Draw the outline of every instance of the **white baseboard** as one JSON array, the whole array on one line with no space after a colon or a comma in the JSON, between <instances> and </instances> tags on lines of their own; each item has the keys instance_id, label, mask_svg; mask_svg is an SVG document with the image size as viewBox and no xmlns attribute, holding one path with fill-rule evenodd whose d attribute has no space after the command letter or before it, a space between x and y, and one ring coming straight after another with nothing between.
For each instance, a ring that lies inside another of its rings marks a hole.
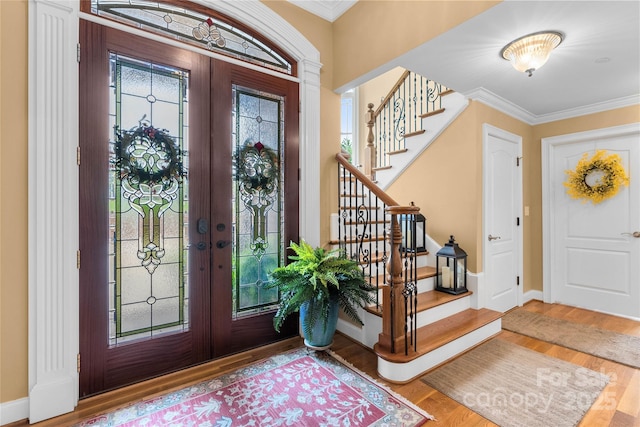
<instances>
[{"instance_id":1,"label":"white baseboard","mask_svg":"<svg viewBox=\"0 0 640 427\"><path fill-rule=\"evenodd\" d=\"M18 421L23 420L28 418L29 414L29 399L25 397L26 398L18 399L13 401L5 402L0 404L0 425L4 425Z\"/></svg>"},{"instance_id":2,"label":"white baseboard","mask_svg":"<svg viewBox=\"0 0 640 427\"><path fill-rule=\"evenodd\" d=\"M543 293L542 291L534 290L530 290L525 293L523 297L523 304L528 302L532 300L536 300L543 301Z\"/></svg>"}]
</instances>

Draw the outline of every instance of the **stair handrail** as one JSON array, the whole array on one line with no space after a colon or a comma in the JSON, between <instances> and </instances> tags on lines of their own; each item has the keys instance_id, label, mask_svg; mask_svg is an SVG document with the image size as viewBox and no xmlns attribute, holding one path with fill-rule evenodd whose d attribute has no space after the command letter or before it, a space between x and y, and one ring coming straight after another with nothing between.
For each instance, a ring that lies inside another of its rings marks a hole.
<instances>
[{"instance_id":1,"label":"stair handrail","mask_svg":"<svg viewBox=\"0 0 640 427\"><path fill-rule=\"evenodd\" d=\"M416 205L401 206L363 173L349 162L348 154L338 153L335 157L339 165L338 176L350 184L343 183L343 189L339 188L338 243L348 257L359 261L370 284L382 291L382 322L383 328L377 345L395 354L402 345L407 355L411 348L415 351L417 343L417 269L415 241L407 242L402 238L410 233L415 234L415 221L420 209ZM372 219L369 208L381 209L384 223L387 216L391 219L383 234L383 250L380 254L377 246L372 250L371 241L379 241L377 226L379 218L377 214ZM355 232L351 229L347 232L347 224L357 227ZM380 303L376 298L376 309L380 311ZM346 196L348 204L341 203ZM377 282L381 274L383 278L381 283ZM363 247L368 240L369 247ZM381 288L382 283L389 285ZM382 263L381 273L379 263Z\"/></svg>"},{"instance_id":2,"label":"stair handrail","mask_svg":"<svg viewBox=\"0 0 640 427\"><path fill-rule=\"evenodd\" d=\"M375 171L390 167L388 155L406 152L405 137L423 133L421 119L442 109L441 96L450 91L444 86L409 70L405 70L374 111L373 104L368 104L368 110L365 117L369 131L368 142L364 155L365 174L375 182ZM373 130L375 126L375 137Z\"/></svg>"},{"instance_id":3,"label":"stair handrail","mask_svg":"<svg viewBox=\"0 0 640 427\"><path fill-rule=\"evenodd\" d=\"M399 206L399 204L356 167L351 163L344 153L336 153L335 157L337 161L355 177L359 180L382 201L388 206Z\"/></svg>"},{"instance_id":4,"label":"stair handrail","mask_svg":"<svg viewBox=\"0 0 640 427\"><path fill-rule=\"evenodd\" d=\"M386 104L387 104L394 94L402 84L410 75L410 70L405 70L394 85L389 91L387 95L383 99L378 107L374 113L374 119L378 117Z\"/></svg>"}]
</instances>

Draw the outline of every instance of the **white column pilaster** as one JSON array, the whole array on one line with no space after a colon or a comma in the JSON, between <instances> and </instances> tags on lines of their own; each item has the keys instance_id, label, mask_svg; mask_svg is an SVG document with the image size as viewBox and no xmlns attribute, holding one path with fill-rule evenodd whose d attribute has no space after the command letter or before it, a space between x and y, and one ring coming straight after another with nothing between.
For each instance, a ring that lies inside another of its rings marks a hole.
<instances>
[{"instance_id":1,"label":"white column pilaster","mask_svg":"<svg viewBox=\"0 0 640 427\"><path fill-rule=\"evenodd\" d=\"M78 33L78 2L74 0L30 0L29 5L29 270L29 418L32 423L74 410L78 398L77 354L78 350L78 272L76 262L76 252L78 248L78 169L76 161L76 148L78 144L78 70L76 56Z\"/></svg>"},{"instance_id":2,"label":"white column pilaster","mask_svg":"<svg viewBox=\"0 0 640 427\"><path fill-rule=\"evenodd\" d=\"M302 114L300 116L300 165L301 171L300 194L300 235L312 246L320 246L320 158L320 95L320 63L312 60L305 60L300 63L301 72L300 97Z\"/></svg>"}]
</instances>

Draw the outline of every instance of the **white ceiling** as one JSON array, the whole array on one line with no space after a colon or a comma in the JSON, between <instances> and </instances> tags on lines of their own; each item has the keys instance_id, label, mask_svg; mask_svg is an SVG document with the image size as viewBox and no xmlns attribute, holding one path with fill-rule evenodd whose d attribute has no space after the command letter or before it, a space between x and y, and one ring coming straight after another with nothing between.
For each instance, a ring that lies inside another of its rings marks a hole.
<instances>
[{"instance_id":1,"label":"white ceiling","mask_svg":"<svg viewBox=\"0 0 640 427\"><path fill-rule=\"evenodd\" d=\"M381 72L400 65L447 86L474 99L478 99L529 123L534 124L640 103L640 0L624 1L529 1L507 0L387 64L375 72ZM555 30L565 34L564 40L552 53L548 62L530 77L517 71L499 55L502 46L521 36L543 30ZM346 0L335 1L323 0L316 3L332 4L345 6Z\"/></svg>"}]
</instances>

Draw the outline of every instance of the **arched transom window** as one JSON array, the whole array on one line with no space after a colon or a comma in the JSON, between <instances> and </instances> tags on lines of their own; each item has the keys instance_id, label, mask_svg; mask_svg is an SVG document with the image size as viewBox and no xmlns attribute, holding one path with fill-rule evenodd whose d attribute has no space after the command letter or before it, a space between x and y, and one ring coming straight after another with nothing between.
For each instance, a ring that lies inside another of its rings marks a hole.
<instances>
[{"instance_id":1,"label":"arched transom window","mask_svg":"<svg viewBox=\"0 0 640 427\"><path fill-rule=\"evenodd\" d=\"M197 4L176 0L167 0L163 2L144 0L92 0L82 5L84 11L111 19L149 31L173 38L192 45L291 75L296 75L295 62L283 52L264 41L249 28L225 16Z\"/></svg>"}]
</instances>

